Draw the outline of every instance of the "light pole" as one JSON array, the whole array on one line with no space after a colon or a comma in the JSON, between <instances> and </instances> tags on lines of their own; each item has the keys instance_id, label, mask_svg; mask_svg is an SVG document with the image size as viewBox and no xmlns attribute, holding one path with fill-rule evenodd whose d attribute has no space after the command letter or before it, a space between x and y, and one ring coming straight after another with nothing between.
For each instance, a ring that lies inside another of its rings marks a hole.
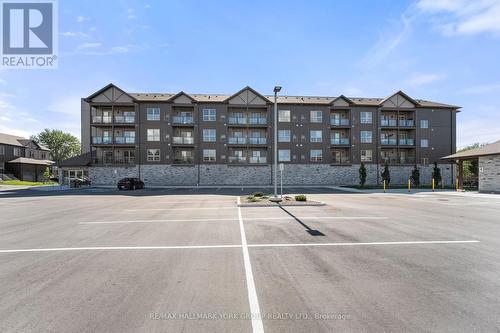
<instances>
[{"instance_id":1,"label":"light pole","mask_svg":"<svg viewBox=\"0 0 500 333\"><path fill-rule=\"evenodd\" d=\"M278 136L278 116L277 99L277 95L280 91L282 87L277 84L274 88L274 120L273 124L274 130L274 147L273 152L274 158L273 173L274 197L270 200L275 202L279 202L282 200L278 196L277 188L278 156L277 146Z\"/></svg>"}]
</instances>

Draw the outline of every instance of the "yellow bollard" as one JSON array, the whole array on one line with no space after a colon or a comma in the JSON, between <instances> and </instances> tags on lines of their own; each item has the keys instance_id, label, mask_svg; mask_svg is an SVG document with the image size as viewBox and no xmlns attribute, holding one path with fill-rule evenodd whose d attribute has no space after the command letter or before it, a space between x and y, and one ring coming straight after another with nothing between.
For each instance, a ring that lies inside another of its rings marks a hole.
<instances>
[{"instance_id":1,"label":"yellow bollard","mask_svg":"<svg viewBox=\"0 0 500 333\"><path fill-rule=\"evenodd\" d=\"M409 178L408 180L408 192L412 191L411 190L411 182Z\"/></svg>"},{"instance_id":2,"label":"yellow bollard","mask_svg":"<svg viewBox=\"0 0 500 333\"><path fill-rule=\"evenodd\" d=\"M435 180L436 179L432 178L432 190L434 193L435 189Z\"/></svg>"},{"instance_id":3,"label":"yellow bollard","mask_svg":"<svg viewBox=\"0 0 500 333\"><path fill-rule=\"evenodd\" d=\"M386 182L387 181L383 180L383 185L384 193L386 193Z\"/></svg>"},{"instance_id":4,"label":"yellow bollard","mask_svg":"<svg viewBox=\"0 0 500 333\"><path fill-rule=\"evenodd\" d=\"M460 190L459 189L459 186L458 177L456 177L456 191Z\"/></svg>"},{"instance_id":5,"label":"yellow bollard","mask_svg":"<svg viewBox=\"0 0 500 333\"><path fill-rule=\"evenodd\" d=\"M446 188L445 187L445 183L444 180L441 181L442 189Z\"/></svg>"}]
</instances>

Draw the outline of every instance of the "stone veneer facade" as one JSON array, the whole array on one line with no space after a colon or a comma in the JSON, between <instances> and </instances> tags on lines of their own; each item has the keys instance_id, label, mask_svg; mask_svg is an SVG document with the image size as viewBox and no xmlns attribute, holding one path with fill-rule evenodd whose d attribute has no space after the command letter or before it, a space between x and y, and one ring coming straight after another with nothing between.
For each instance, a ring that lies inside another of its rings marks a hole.
<instances>
[{"instance_id":1,"label":"stone veneer facade","mask_svg":"<svg viewBox=\"0 0 500 333\"><path fill-rule=\"evenodd\" d=\"M479 191L482 192L496 193L500 193L500 155L493 155L489 156L479 157Z\"/></svg>"},{"instance_id":2,"label":"stone veneer facade","mask_svg":"<svg viewBox=\"0 0 500 333\"><path fill-rule=\"evenodd\" d=\"M139 172L139 166L127 167L101 167L97 166L89 168L89 175L93 185L108 185L115 186L119 179L126 177L137 177L142 179L147 186L167 186L226 185L259 186L272 184L272 166L230 166L222 164L186 166L159 165L142 165ZM354 185L359 183L359 165L341 166L333 166L322 164L286 164L283 173L283 184L288 185ZM406 184L409 176L414 166L390 166L391 184ZM450 185L454 183L453 166L448 164L440 164L441 172L445 184ZM377 184L377 164L367 164L367 184L372 185ZM430 184L433 165L419 166L422 184ZM383 166L380 166L378 171L379 175L383 170Z\"/></svg>"}]
</instances>

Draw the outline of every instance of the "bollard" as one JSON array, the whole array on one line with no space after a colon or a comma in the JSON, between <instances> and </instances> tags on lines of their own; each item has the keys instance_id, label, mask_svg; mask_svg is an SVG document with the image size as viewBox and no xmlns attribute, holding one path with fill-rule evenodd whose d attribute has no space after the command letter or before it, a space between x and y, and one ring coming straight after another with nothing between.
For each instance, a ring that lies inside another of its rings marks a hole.
<instances>
[{"instance_id":1,"label":"bollard","mask_svg":"<svg viewBox=\"0 0 500 333\"><path fill-rule=\"evenodd\" d=\"M408 180L408 192L412 191L411 190L411 182L409 178Z\"/></svg>"},{"instance_id":2,"label":"bollard","mask_svg":"<svg viewBox=\"0 0 500 333\"><path fill-rule=\"evenodd\" d=\"M386 193L386 182L387 181L383 180L383 185L384 193Z\"/></svg>"},{"instance_id":3,"label":"bollard","mask_svg":"<svg viewBox=\"0 0 500 333\"><path fill-rule=\"evenodd\" d=\"M443 179L441 182L442 189L446 188L445 187L445 183Z\"/></svg>"},{"instance_id":4,"label":"bollard","mask_svg":"<svg viewBox=\"0 0 500 333\"><path fill-rule=\"evenodd\" d=\"M432 190L434 193L435 189L435 180L436 179L432 178Z\"/></svg>"},{"instance_id":5,"label":"bollard","mask_svg":"<svg viewBox=\"0 0 500 333\"><path fill-rule=\"evenodd\" d=\"M458 176L456 179L456 190L458 193L459 187Z\"/></svg>"}]
</instances>

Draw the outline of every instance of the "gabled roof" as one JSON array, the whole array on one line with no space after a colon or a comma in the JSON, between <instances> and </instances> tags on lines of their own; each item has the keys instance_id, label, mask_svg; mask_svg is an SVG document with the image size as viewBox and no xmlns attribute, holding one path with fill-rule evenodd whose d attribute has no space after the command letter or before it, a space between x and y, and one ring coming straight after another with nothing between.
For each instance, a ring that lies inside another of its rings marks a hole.
<instances>
[{"instance_id":1,"label":"gabled roof","mask_svg":"<svg viewBox=\"0 0 500 333\"><path fill-rule=\"evenodd\" d=\"M247 90L251 91L253 93L257 96L266 101L269 103L270 103L269 99L265 96L261 94L249 86L246 86L237 92L231 95L224 100L226 102L237 96L243 92Z\"/></svg>"},{"instance_id":2,"label":"gabled roof","mask_svg":"<svg viewBox=\"0 0 500 333\"><path fill-rule=\"evenodd\" d=\"M123 94L129 97L133 100L135 100L135 98L130 94L126 92L122 89L112 83L110 83L101 89L95 92L86 98L85 99L86 101L90 101L91 100L95 97L102 93L111 88L114 88L118 90Z\"/></svg>"},{"instance_id":3,"label":"gabled roof","mask_svg":"<svg viewBox=\"0 0 500 333\"><path fill-rule=\"evenodd\" d=\"M22 137L11 135L3 133L0 133L0 144L2 144L20 147L25 147L30 143L34 143L40 150L49 151L49 149L33 140L24 138Z\"/></svg>"},{"instance_id":4,"label":"gabled roof","mask_svg":"<svg viewBox=\"0 0 500 333\"><path fill-rule=\"evenodd\" d=\"M19 157L15 159L7 162L7 163L16 164L23 164L40 165L44 165L48 166L53 164L56 162L49 160L41 160L30 158L23 157Z\"/></svg>"},{"instance_id":5,"label":"gabled roof","mask_svg":"<svg viewBox=\"0 0 500 333\"><path fill-rule=\"evenodd\" d=\"M471 158L475 158L481 156L496 155L500 155L500 140L496 141L496 142L476 148L464 151L451 155L443 157L442 159L449 160L457 160Z\"/></svg>"},{"instance_id":6,"label":"gabled roof","mask_svg":"<svg viewBox=\"0 0 500 333\"><path fill-rule=\"evenodd\" d=\"M73 167L88 166L92 163L90 151L64 160L59 162L58 165L60 167Z\"/></svg>"},{"instance_id":7,"label":"gabled roof","mask_svg":"<svg viewBox=\"0 0 500 333\"><path fill-rule=\"evenodd\" d=\"M350 99L343 95L341 95L333 99L330 103L332 105L339 99L343 99L345 101L350 105L351 105L355 103Z\"/></svg>"},{"instance_id":8,"label":"gabled roof","mask_svg":"<svg viewBox=\"0 0 500 333\"><path fill-rule=\"evenodd\" d=\"M400 90L382 100L379 104L380 105L384 104L385 102L389 100L393 97L397 95L401 95L402 96L409 101L415 105L418 106L420 105L419 102L418 102L403 92L403 91Z\"/></svg>"},{"instance_id":9,"label":"gabled roof","mask_svg":"<svg viewBox=\"0 0 500 333\"><path fill-rule=\"evenodd\" d=\"M174 95L167 99L167 101L173 101L179 97L181 96L185 96L189 98L192 102L196 102L196 99L191 96L183 91L180 91L180 92Z\"/></svg>"}]
</instances>

